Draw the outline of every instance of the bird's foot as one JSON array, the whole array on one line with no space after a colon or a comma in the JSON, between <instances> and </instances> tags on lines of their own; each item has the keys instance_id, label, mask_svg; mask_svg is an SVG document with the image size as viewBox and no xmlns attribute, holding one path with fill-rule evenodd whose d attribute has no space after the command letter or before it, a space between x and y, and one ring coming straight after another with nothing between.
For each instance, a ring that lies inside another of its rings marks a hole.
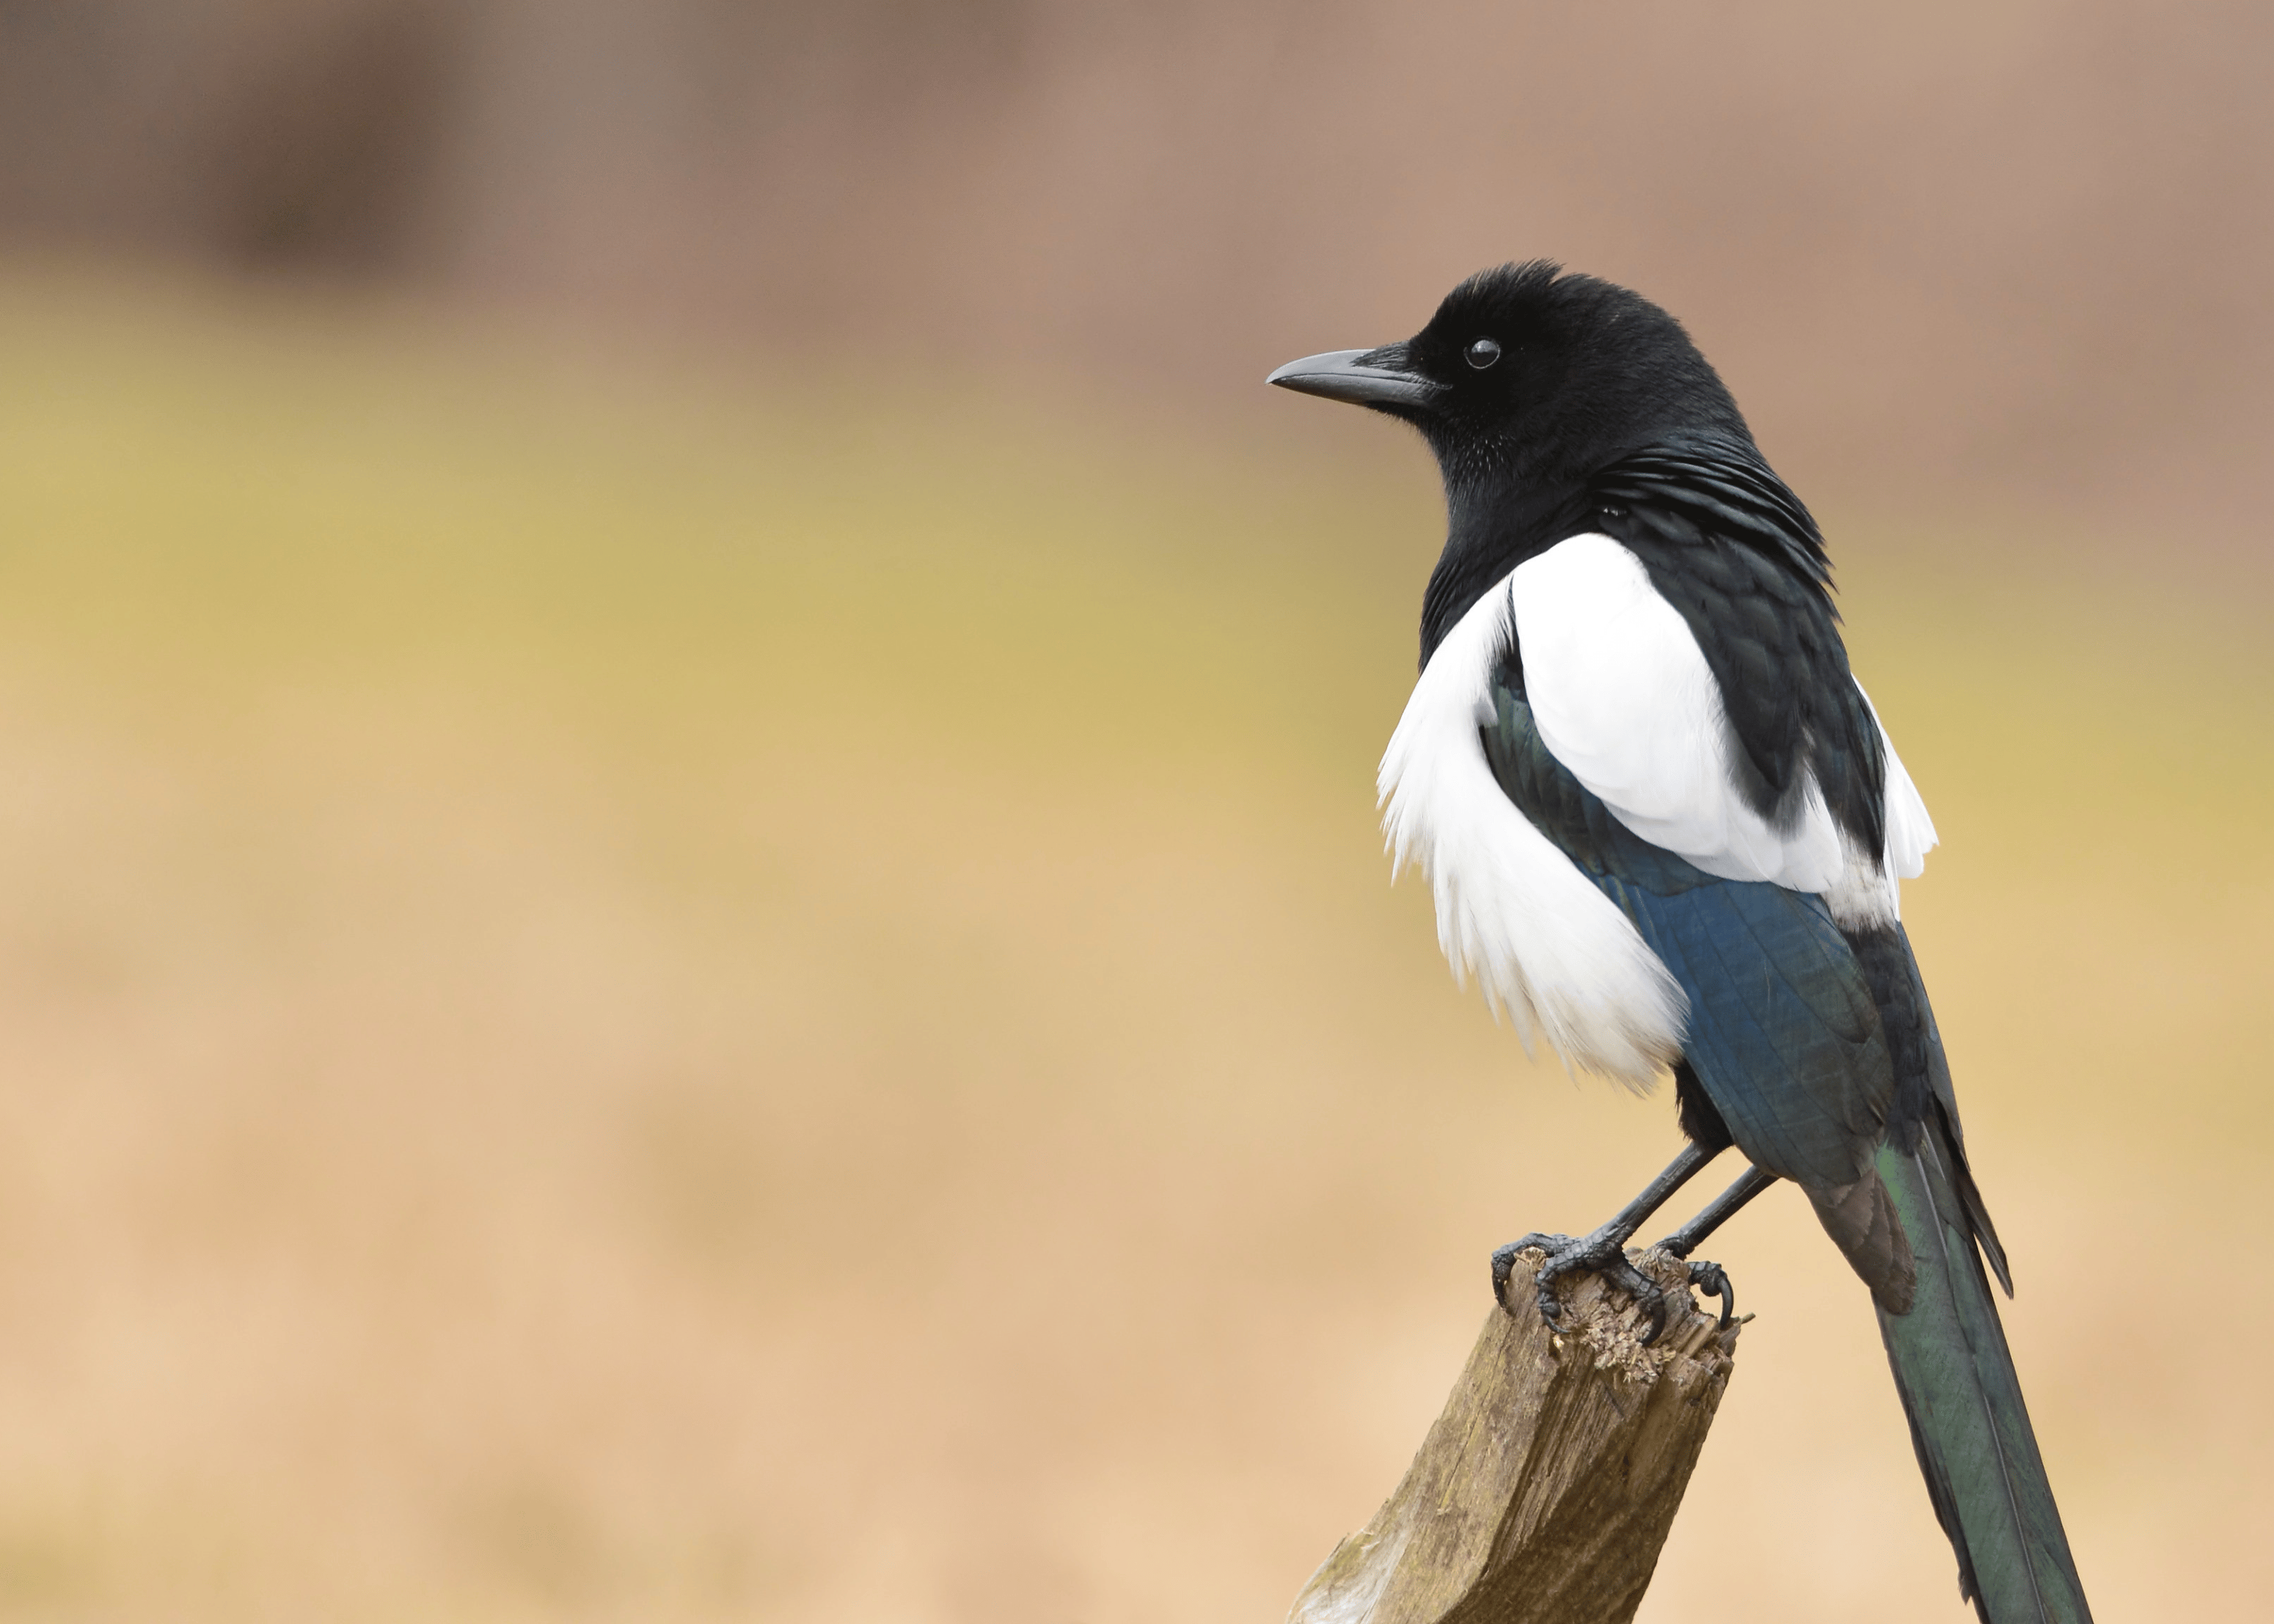
<instances>
[{"instance_id":1,"label":"bird's foot","mask_svg":"<svg viewBox=\"0 0 2274 1624\"><path fill-rule=\"evenodd\" d=\"M1721 1299L1721 1308L1717 1328L1727 1329L1734 1316L1734 1290L1723 1268L1713 1261L1690 1260L1689 1254L1698 1243L1687 1228L1658 1243L1656 1250L1686 1263L1690 1284L1706 1295Z\"/></svg>"},{"instance_id":2,"label":"bird's foot","mask_svg":"<svg viewBox=\"0 0 2274 1624\"><path fill-rule=\"evenodd\" d=\"M1633 1265L1623 1248L1626 1236L1608 1226L1581 1238L1534 1232L1492 1253L1492 1280L1495 1297L1506 1312L1517 1312L1507 1301L1507 1289L1517 1253L1536 1247L1546 1255L1536 1276L1536 1302L1541 1317L1552 1331L1562 1332L1562 1305L1555 1288L1563 1276L1577 1273L1594 1273L1630 1297L1648 1322L1640 1341L1645 1346L1654 1342L1666 1327L1667 1308L1664 1290Z\"/></svg>"},{"instance_id":3,"label":"bird's foot","mask_svg":"<svg viewBox=\"0 0 2274 1624\"><path fill-rule=\"evenodd\" d=\"M1724 1270L1717 1264L1708 1261L1689 1261L1687 1265L1690 1283L1705 1294L1720 1298L1721 1305L1717 1328L1726 1330L1730 1325L1734 1312L1734 1290Z\"/></svg>"},{"instance_id":4,"label":"bird's foot","mask_svg":"<svg viewBox=\"0 0 2274 1624\"><path fill-rule=\"evenodd\" d=\"M1717 1264L1708 1261L1690 1261L1689 1255L1698 1242L1688 1227L1660 1242L1655 1249L1686 1263L1690 1284L1706 1295L1718 1297L1722 1304L1718 1328L1727 1329L1734 1314L1734 1292L1725 1271Z\"/></svg>"}]
</instances>

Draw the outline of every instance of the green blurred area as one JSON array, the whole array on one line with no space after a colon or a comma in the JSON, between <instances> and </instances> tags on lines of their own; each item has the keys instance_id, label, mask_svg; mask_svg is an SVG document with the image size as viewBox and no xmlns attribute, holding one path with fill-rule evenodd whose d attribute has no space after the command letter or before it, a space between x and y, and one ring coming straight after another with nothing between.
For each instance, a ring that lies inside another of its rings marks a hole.
<instances>
[{"instance_id":1,"label":"green blurred area","mask_svg":"<svg viewBox=\"0 0 2274 1624\"><path fill-rule=\"evenodd\" d=\"M1420 886L1384 884L1371 769L1412 680L1413 620L1440 519L1419 450L1318 462L926 384L740 379L735 362L606 353L404 307L65 270L0 282L0 1610L26 1616L1138 1620L1269 1616L1396 1479L1485 1312L1484 1255L1519 1230L1595 1222L1671 1149L1672 1111L1532 1065L1443 973ZM2274 670L2255 598L2200 596L2026 528L1952 531L1832 512L1853 652L1946 841L1905 899L2022 1294L2008 1320L2086 1577L2105 1616L2246 1613L2274 1575L2255 1530L2273 1412L2241 1373L2270 1325L2225 1238L2255 1212L2274 1113L2250 1064L2266 997ZM1862 1295L1796 1201L1767 1199L1721 1245L1758 1320L1645 1619L1960 1617Z\"/></svg>"}]
</instances>

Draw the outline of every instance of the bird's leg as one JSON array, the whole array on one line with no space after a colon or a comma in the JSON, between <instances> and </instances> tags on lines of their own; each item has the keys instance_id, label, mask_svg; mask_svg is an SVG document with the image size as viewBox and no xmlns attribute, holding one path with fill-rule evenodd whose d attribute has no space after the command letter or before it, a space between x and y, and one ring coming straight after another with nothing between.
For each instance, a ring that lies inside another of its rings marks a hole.
<instances>
[{"instance_id":1,"label":"bird's leg","mask_svg":"<svg viewBox=\"0 0 2274 1624\"><path fill-rule=\"evenodd\" d=\"M1666 1312L1663 1291L1628 1261L1623 1245L1643 1222L1720 1153L1702 1148L1693 1141L1623 1210L1594 1231L1580 1239L1535 1232L1495 1251L1492 1257L1492 1282L1495 1297L1508 1312L1506 1290L1517 1254L1534 1246L1547 1253L1536 1279L1538 1310L1552 1329L1561 1329L1562 1305L1555 1287L1563 1275L1577 1272L1595 1272L1631 1297L1651 1322L1642 1339L1646 1345L1663 1330Z\"/></svg>"},{"instance_id":2,"label":"bird's leg","mask_svg":"<svg viewBox=\"0 0 2274 1624\"><path fill-rule=\"evenodd\" d=\"M1757 1195L1777 1181L1777 1176L1750 1166L1747 1171L1684 1225L1658 1244L1658 1249L1685 1260L1701 1242ZM1721 1300L1720 1324L1726 1328L1734 1314L1734 1292L1721 1267L1709 1261L1692 1261L1688 1264L1690 1283Z\"/></svg>"},{"instance_id":3,"label":"bird's leg","mask_svg":"<svg viewBox=\"0 0 2274 1624\"><path fill-rule=\"evenodd\" d=\"M1658 1245L1675 1257L1686 1259L1703 1240L1763 1191L1776 1182L1779 1176L1750 1166L1745 1173L1675 1232Z\"/></svg>"}]
</instances>

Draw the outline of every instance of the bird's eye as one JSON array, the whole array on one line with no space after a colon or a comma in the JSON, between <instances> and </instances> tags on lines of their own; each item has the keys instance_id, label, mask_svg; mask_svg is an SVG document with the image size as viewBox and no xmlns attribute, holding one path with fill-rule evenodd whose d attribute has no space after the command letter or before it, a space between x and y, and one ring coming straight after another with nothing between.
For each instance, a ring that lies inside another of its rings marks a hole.
<instances>
[{"instance_id":1,"label":"bird's eye","mask_svg":"<svg viewBox=\"0 0 2274 1624\"><path fill-rule=\"evenodd\" d=\"M1467 348L1465 357L1469 365L1475 370L1484 370L1495 365L1502 355L1502 346L1490 337L1480 337Z\"/></svg>"}]
</instances>

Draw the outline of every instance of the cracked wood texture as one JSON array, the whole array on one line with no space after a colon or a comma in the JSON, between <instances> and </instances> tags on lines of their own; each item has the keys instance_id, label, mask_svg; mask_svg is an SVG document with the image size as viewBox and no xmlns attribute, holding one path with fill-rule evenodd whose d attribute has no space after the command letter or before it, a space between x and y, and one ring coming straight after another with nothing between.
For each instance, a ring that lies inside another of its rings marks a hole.
<instances>
[{"instance_id":1,"label":"cracked wood texture","mask_svg":"<svg viewBox=\"0 0 2274 1624\"><path fill-rule=\"evenodd\" d=\"M1552 1334L1532 1306L1540 1252L1521 1253L1508 1289L1517 1312L1492 1312L1457 1384L1398 1488L1364 1529L1343 1540L1306 1586L1288 1616L1291 1624L1622 1624L1638 1607L1728 1379L1740 1321L1721 1331L1691 1297L1683 1263L1653 1251L1630 1253L1638 1268L1668 1287L1668 1329L1653 1347L1641 1344L1642 1318L1629 1299L1592 1275L1566 1278L1563 1333Z\"/></svg>"}]
</instances>

